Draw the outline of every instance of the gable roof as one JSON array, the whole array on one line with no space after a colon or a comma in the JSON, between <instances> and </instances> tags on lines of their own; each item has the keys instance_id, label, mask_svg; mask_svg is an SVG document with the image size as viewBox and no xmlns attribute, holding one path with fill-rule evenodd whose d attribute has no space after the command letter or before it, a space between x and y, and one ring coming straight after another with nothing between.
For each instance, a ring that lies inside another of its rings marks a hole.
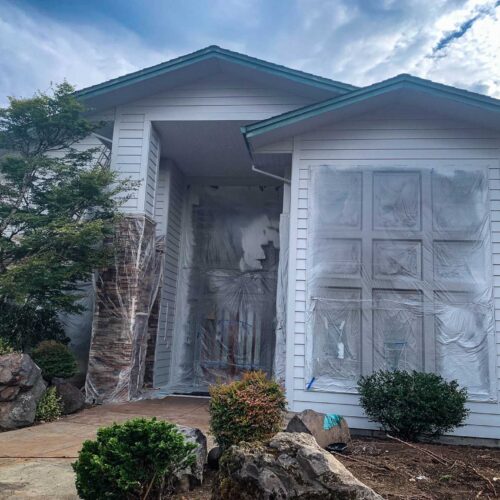
<instances>
[{"instance_id":1,"label":"gable roof","mask_svg":"<svg viewBox=\"0 0 500 500\"><path fill-rule=\"evenodd\" d=\"M364 102L376 97L400 90L414 91L435 97L442 98L464 105L468 105L484 111L498 113L498 126L500 126L500 100L476 93L405 74L397 76L372 85L354 90L348 93L300 108L257 122L241 127L241 131L247 140L274 131L295 125L299 126L301 122L310 126L312 121L317 119L318 124L320 117L334 112L338 113L342 110Z\"/></svg>"},{"instance_id":2,"label":"gable roof","mask_svg":"<svg viewBox=\"0 0 500 500\"><path fill-rule=\"evenodd\" d=\"M96 97L111 91L164 75L209 59L222 60L265 72L275 76L283 77L295 82L338 93L346 93L358 88L351 85L272 63L213 45L202 49L150 67L79 90L75 94L78 98L86 99Z\"/></svg>"}]
</instances>

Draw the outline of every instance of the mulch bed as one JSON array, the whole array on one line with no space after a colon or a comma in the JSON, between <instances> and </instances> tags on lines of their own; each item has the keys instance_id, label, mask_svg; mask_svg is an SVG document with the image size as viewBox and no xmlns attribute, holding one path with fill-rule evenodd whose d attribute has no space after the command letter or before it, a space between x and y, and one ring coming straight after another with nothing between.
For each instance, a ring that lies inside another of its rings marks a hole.
<instances>
[{"instance_id":1,"label":"mulch bed","mask_svg":"<svg viewBox=\"0 0 500 500\"><path fill-rule=\"evenodd\" d=\"M344 453L335 455L354 475L385 498L392 500L397 499L413 500L428 499L444 500L453 499L489 499L500 498L500 449L417 443L419 444L406 443L388 439L362 438L354 438ZM174 496L175 500L203 500L210 499L211 486L215 473L207 470L204 484L192 491Z\"/></svg>"},{"instance_id":2,"label":"mulch bed","mask_svg":"<svg viewBox=\"0 0 500 500\"><path fill-rule=\"evenodd\" d=\"M344 454L334 454L356 477L371 487L385 498L392 499L451 499L500 498L500 449L431 444L412 444L389 439L355 438Z\"/></svg>"}]
</instances>

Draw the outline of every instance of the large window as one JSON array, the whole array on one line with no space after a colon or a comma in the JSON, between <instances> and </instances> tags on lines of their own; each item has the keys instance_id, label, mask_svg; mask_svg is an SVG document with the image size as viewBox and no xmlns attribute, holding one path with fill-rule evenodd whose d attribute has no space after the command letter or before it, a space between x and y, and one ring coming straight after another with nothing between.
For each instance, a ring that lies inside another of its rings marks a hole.
<instances>
[{"instance_id":1,"label":"large window","mask_svg":"<svg viewBox=\"0 0 500 500\"><path fill-rule=\"evenodd\" d=\"M490 397L492 380L487 346L494 336L487 170L474 165L443 165L423 168L406 165L398 168L347 165L311 167L309 198L308 275L308 379L311 389L354 392L359 376L380 369L399 369L437 372L468 387L471 396L483 399Z\"/></svg>"}]
</instances>

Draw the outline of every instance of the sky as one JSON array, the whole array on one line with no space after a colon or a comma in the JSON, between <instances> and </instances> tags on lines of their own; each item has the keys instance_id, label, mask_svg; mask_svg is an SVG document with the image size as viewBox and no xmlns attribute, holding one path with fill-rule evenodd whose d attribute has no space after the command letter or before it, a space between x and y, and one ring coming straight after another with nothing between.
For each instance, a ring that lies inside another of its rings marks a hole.
<instances>
[{"instance_id":1,"label":"sky","mask_svg":"<svg viewBox=\"0 0 500 500\"><path fill-rule=\"evenodd\" d=\"M51 84L67 80L78 88L83 88L214 44L266 60L362 87L404 72L500 98L500 0L0 0L0 104L6 104L6 96L28 97L38 90L47 91Z\"/></svg>"}]
</instances>

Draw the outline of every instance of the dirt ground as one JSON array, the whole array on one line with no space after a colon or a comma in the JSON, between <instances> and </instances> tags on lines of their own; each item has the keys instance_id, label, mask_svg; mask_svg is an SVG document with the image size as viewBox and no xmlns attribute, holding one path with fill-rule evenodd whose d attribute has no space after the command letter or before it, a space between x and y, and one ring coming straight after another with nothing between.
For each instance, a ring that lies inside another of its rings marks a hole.
<instances>
[{"instance_id":1,"label":"dirt ground","mask_svg":"<svg viewBox=\"0 0 500 500\"><path fill-rule=\"evenodd\" d=\"M453 499L500 498L500 449L431 444L418 444L413 446L397 441L364 438L353 440L346 453L336 456L354 475L371 487L385 498L392 499Z\"/></svg>"},{"instance_id":2,"label":"dirt ground","mask_svg":"<svg viewBox=\"0 0 500 500\"><path fill-rule=\"evenodd\" d=\"M392 500L397 499L413 500L428 499L444 500L453 499L489 499L500 498L500 449L445 445L417 444L416 448L395 441L367 438L355 438L345 453L335 455L354 475L385 498ZM214 472L208 471L203 486L187 493L175 495L175 500L205 500L210 498L211 484L214 478Z\"/></svg>"},{"instance_id":3,"label":"dirt ground","mask_svg":"<svg viewBox=\"0 0 500 500\"><path fill-rule=\"evenodd\" d=\"M52 423L35 426L0 434L0 498L77 499L71 462L76 459L82 442L86 439L93 439L98 428L113 422L121 422L137 416L155 416L208 431L208 399L168 397L164 399L95 407ZM391 499L445 499L500 498L500 449L442 445L417 444L417 448L396 441L365 438L354 438L344 455L336 455L352 473L384 497ZM214 473L209 471L202 487L190 492L176 496L174 500L209 500ZM214 444L209 435L209 448Z\"/></svg>"}]
</instances>

